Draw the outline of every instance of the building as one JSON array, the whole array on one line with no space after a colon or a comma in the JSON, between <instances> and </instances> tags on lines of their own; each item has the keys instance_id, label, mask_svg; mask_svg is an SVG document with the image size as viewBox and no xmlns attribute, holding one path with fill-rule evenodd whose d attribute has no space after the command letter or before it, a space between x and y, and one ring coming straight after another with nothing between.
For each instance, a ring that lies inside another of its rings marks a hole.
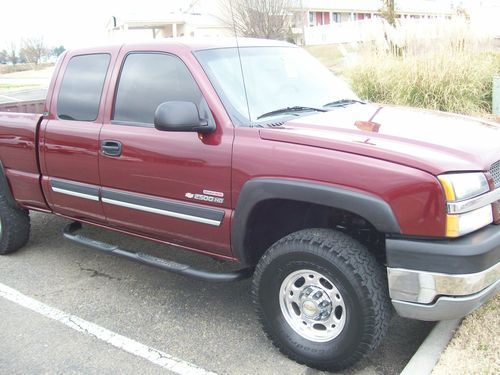
<instances>
[{"instance_id":1,"label":"building","mask_svg":"<svg viewBox=\"0 0 500 375\"><path fill-rule=\"evenodd\" d=\"M224 21L227 17L223 10L224 4L228 4L228 0L171 0L159 4L154 14L137 14L112 17L107 26L108 33L113 38L126 39L174 37L178 36L213 37L232 36L233 32L231 26ZM295 41L300 44L304 44L304 36L308 28L352 21L370 19L378 16L383 0L296 0L295 4L290 10L290 26ZM417 18L450 17L457 12L453 0L396 0L396 13L398 18Z\"/></svg>"},{"instance_id":2,"label":"building","mask_svg":"<svg viewBox=\"0 0 500 375\"><path fill-rule=\"evenodd\" d=\"M359 34L366 25L360 24L354 24L358 21L363 21L378 18L383 4L382 0L301 0L293 10L292 27L292 32L297 43L302 44L316 43L321 40L332 42L336 39L340 42L354 41L358 36L351 34ZM405 19L416 19L449 18L456 14L456 6L454 1L450 0L395 0L395 10L396 18ZM329 33L339 33L340 38L324 36Z\"/></svg>"},{"instance_id":3,"label":"building","mask_svg":"<svg viewBox=\"0 0 500 375\"><path fill-rule=\"evenodd\" d=\"M219 37L231 35L231 28L224 24L222 10L219 0L168 0L170 1L160 2L154 12L137 12L133 14L113 16L108 22L106 27L111 38L133 40L149 38L159 38L184 36L199 37Z\"/></svg>"},{"instance_id":4,"label":"building","mask_svg":"<svg viewBox=\"0 0 500 375\"><path fill-rule=\"evenodd\" d=\"M343 22L367 19L375 17L379 14L383 4L383 0L302 0L294 10L295 15L305 14L308 19L305 21L306 27L311 27ZM454 2L445 0L396 0L395 8L396 18L416 18L449 17L456 13Z\"/></svg>"}]
</instances>

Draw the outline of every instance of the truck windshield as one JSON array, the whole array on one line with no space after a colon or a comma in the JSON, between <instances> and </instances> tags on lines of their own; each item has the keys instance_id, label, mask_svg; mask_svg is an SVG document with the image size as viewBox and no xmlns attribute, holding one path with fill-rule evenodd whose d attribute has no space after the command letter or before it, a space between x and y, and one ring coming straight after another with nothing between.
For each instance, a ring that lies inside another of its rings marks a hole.
<instances>
[{"instance_id":1,"label":"truck windshield","mask_svg":"<svg viewBox=\"0 0 500 375\"><path fill-rule=\"evenodd\" d=\"M240 47L241 62L236 48L223 48L197 51L195 54L234 121L238 124L245 124L257 122L269 122L273 117L286 116L296 116L315 113L327 108L326 104L337 102L350 102L359 100L345 82L339 78L301 48L291 46L289 47Z\"/></svg>"}]
</instances>

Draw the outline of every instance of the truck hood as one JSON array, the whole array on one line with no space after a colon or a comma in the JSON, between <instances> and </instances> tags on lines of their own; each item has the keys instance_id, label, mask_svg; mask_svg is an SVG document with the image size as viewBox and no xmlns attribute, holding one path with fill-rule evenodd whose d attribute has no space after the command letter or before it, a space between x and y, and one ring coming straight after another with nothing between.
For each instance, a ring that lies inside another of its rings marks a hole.
<instances>
[{"instance_id":1,"label":"truck hood","mask_svg":"<svg viewBox=\"0 0 500 375\"><path fill-rule=\"evenodd\" d=\"M267 140L291 143L358 154L408 166L426 171L435 175L452 171L487 171L495 161L500 160L500 124L460 115L404 107L382 106L371 104L357 104L333 109L328 112L313 114L286 121L283 125L260 129L260 138Z\"/></svg>"}]
</instances>

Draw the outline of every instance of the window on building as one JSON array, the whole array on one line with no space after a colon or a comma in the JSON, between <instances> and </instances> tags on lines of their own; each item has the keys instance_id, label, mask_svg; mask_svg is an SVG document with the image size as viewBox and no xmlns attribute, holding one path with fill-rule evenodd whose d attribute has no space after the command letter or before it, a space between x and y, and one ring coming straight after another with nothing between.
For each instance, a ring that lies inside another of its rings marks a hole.
<instances>
[{"instance_id":1,"label":"window on building","mask_svg":"<svg viewBox=\"0 0 500 375\"><path fill-rule=\"evenodd\" d=\"M309 12L309 26L327 25L331 23L330 12Z\"/></svg>"},{"instance_id":2,"label":"window on building","mask_svg":"<svg viewBox=\"0 0 500 375\"><path fill-rule=\"evenodd\" d=\"M91 55L82 55L72 57L67 66L59 92L57 107L57 114L60 119L82 121L92 121L96 120L99 110L100 101L110 59L110 54L93 54Z\"/></svg>"},{"instance_id":3,"label":"window on building","mask_svg":"<svg viewBox=\"0 0 500 375\"><path fill-rule=\"evenodd\" d=\"M323 23L323 21L322 12L315 12L316 18L316 25L322 25Z\"/></svg>"},{"instance_id":4,"label":"window on building","mask_svg":"<svg viewBox=\"0 0 500 375\"><path fill-rule=\"evenodd\" d=\"M160 53L134 53L127 56L121 72L116 95L113 120L119 122L143 124L153 124L155 111L161 103L169 101L188 101L199 105L202 100L202 95L194 79L185 65L177 56Z\"/></svg>"},{"instance_id":5,"label":"window on building","mask_svg":"<svg viewBox=\"0 0 500 375\"><path fill-rule=\"evenodd\" d=\"M308 14L309 26L314 26L315 24L315 12L309 12Z\"/></svg>"},{"instance_id":6,"label":"window on building","mask_svg":"<svg viewBox=\"0 0 500 375\"><path fill-rule=\"evenodd\" d=\"M330 12L323 12L323 24L326 25L330 24L331 23L330 18Z\"/></svg>"}]
</instances>

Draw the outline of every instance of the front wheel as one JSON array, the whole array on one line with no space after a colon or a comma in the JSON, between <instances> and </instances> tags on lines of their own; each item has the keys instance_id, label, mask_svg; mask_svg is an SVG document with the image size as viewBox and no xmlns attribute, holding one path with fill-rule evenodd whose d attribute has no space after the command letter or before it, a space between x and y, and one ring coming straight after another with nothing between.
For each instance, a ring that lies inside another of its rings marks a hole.
<instances>
[{"instance_id":1,"label":"front wheel","mask_svg":"<svg viewBox=\"0 0 500 375\"><path fill-rule=\"evenodd\" d=\"M256 269L253 282L253 294L259 318L266 332L276 346L286 355L296 361L317 369L338 371L352 366L377 347L385 335L389 324L391 310L385 277L382 268L364 246L352 238L342 233L326 229L307 229L288 235L273 245L262 257Z\"/></svg>"}]
</instances>

